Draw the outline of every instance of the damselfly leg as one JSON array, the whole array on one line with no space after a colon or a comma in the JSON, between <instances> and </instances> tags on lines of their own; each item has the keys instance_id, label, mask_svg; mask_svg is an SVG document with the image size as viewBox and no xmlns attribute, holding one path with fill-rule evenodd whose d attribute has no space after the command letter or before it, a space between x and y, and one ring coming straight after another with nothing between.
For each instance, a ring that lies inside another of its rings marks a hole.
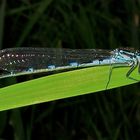
<instances>
[{"instance_id":1,"label":"damselfly leg","mask_svg":"<svg viewBox=\"0 0 140 140\"><path fill-rule=\"evenodd\" d=\"M121 55L122 59L123 57L126 62L126 64L127 62L130 67L130 70L127 72L126 77L130 79L136 80L137 82L137 80L131 77L130 76L133 71L138 67L138 73L140 73L140 61L138 57L137 52L132 52L124 50L119 50L119 55L120 57Z\"/></svg>"},{"instance_id":2,"label":"damselfly leg","mask_svg":"<svg viewBox=\"0 0 140 140\"><path fill-rule=\"evenodd\" d=\"M138 72L140 75L140 53L138 52L136 52L136 54L138 62Z\"/></svg>"}]
</instances>

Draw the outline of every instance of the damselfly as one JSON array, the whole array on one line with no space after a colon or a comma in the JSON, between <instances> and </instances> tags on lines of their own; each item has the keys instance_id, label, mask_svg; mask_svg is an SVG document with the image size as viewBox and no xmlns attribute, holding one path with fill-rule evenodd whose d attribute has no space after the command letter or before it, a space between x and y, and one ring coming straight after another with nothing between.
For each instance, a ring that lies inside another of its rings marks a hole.
<instances>
[{"instance_id":1,"label":"damselfly","mask_svg":"<svg viewBox=\"0 0 140 140\"><path fill-rule=\"evenodd\" d=\"M105 50L99 49L78 49L46 48L12 48L8 49L0 50L0 78L10 77L15 76L29 74L45 72L57 70L59 70L77 68L91 67L93 66L110 65L111 67L111 71L109 75L109 77L111 76L112 68L117 65L118 66L128 66L131 68L130 69L125 76L129 78L130 75L137 66L138 66L138 71L140 74L140 52L132 50L126 49Z\"/></svg>"}]
</instances>

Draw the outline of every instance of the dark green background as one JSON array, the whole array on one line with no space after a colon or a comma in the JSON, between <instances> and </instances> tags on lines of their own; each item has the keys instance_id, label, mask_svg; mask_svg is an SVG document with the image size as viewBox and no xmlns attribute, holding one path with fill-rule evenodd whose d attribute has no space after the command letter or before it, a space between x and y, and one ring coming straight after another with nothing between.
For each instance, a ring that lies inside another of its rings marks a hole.
<instances>
[{"instance_id":1,"label":"dark green background","mask_svg":"<svg viewBox=\"0 0 140 140\"><path fill-rule=\"evenodd\" d=\"M139 49L139 32L140 0L39 0L1 0L0 5L0 47L1 49L13 47L51 47L74 48L91 48L112 49L120 47L131 47ZM120 88L72 98L36 105L8 111L0 112L0 138L8 140L29 140L33 139L48 140L125 140L138 140L140 137L140 91L139 84L132 85ZM23 76L16 78L9 78L1 80L0 85L4 86L35 78L35 76ZM49 1L48 6L45 7L47 1Z\"/></svg>"}]
</instances>

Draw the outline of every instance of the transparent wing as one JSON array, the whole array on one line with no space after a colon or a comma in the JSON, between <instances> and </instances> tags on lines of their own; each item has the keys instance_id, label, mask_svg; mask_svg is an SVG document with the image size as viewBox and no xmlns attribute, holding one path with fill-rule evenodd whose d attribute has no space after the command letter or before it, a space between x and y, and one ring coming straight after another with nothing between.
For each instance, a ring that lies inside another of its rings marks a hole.
<instances>
[{"instance_id":1,"label":"transparent wing","mask_svg":"<svg viewBox=\"0 0 140 140\"><path fill-rule=\"evenodd\" d=\"M90 63L94 60L101 60L109 58L111 55L111 51L104 50L88 49L69 49L51 48L12 48L10 49L1 50L0 53L0 69L9 72L14 72L12 73L20 72L24 71L24 72L32 68L32 69L36 70L41 69L45 69L52 65L53 65L56 67L66 66L73 62L75 62L79 64L84 63Z\"/></svg>"}]
</instances>

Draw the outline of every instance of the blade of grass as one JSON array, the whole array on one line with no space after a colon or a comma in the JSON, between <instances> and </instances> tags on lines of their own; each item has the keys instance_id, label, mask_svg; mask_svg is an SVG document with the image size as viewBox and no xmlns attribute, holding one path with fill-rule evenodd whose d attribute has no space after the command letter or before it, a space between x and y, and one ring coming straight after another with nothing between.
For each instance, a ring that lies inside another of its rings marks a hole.
<instances>
[{"instance_id":1,"label":"blade of grass","mask_svg":"<svg viewBox=\"0 0 140 140\"><path fill-rule=\"evenodd\" d=\"M2 0L0 4L1 4L0 7L0 50L2 48L3 36L4 24L5 10L6 4L6 0Z\"/></svg>"},{"instance_id":2,"label":"blade of grass","mask_svg":"<svg viewBox=\"0 0 140 140\"><path fill-rule=\"evenodd\" d=\"M116 129L116 130L113 135L112 140L118 140L119 138L120 133L121 123Z\"/></svg>"},{"instance_id":3,"label":"blade of grass","mask_svg":"<svg viewBox=\"0 0 140 140\"><path fill-rule=\"evenodd\" d=\"M15 134L14 138L15 137L14 139L16 140L20 140L18 139L23 140L25 140L25 134L24 130L23 123L21 115L21 112L17 109L16 109L12 111L11 116L11 124L13 127Z\"/></svg>"},{"instance_id":4,"label":"blade of grass","mask_svg":"<svg viewBox=\"0 0 140 140\"><path fill-rule=\"evenodd\" d=\"M102 66L100 67L96 67L88 68L61 73L29 81L3 88L0 89L0 110L5 110L13 108L35 104L64 98L76 96L99 91L105 90L108 79L109 70L109 66ZM137 81L126 78L126 74L129 68L124 67L126 68L119 68L113 69L113 70L110 83L108 87L108 89L114 88L126 85L132 84L137 82ZM138 79L139 78L140 80L140 77L137 71L138 70L135 70L132 75L134 77Z\"/></svg>"},{"instance_id":5,"label":"blade of grass","mask_svg":"<svg viewBox=\"0 0 140 140\"><path fill-rule=\"evenodd\" d=\"M34 14L29 17L31 17L26 26L25 27L25 28L22 33L17 43L16 42L16 47L17 47L21 46L24 41L32 29L33 27L40 17L45 11L49 5L53 0L42 0L42 3L41 1L39 8L35 11L37 12L33 13Z\"/></svg>"},{"instance_id":6,"label":"blade of grass","mask_svg":"<svg viewBox=\"0 0 140 140\"><path fill-rule=\"evenodd\" d=\"M13 9L9 10L7 13L8 17L9 16L13 15L18 14L27 10L30 10L38 7L36 6L39 6L39 3L36 3L28 6L24 6Z\"/></svg>"},{"instance_id":7,"label":"blade of grass","mask_svg":"<svg viewBox=\"0 0 140 140\"><path fill-rule=\"evenodd\" d=\"M0 128L0 135L1 137L5 129L7 122L8 115L6 111L2 112L0 112L0 123L1 121Z\"/></svg>"},{"instance_id":8,"label":"blade of grass","mask_svg":"<svg viewBox=\"0 0 140 140\"><path fill-rule=\"evenodd\" d=\"M80 9L80 13L77 17L73 12L73 16L75 24L77 31L79 34L79 35L83 40L85 44L86 48L96 48L96 44L94 38L95 40L94 34L94 30L93 32L92 27L95 23L94 20L91 26L91 24L89 20L89 19L86 14L86 11L81 5Z\"/></svg>"}]
</instances>

